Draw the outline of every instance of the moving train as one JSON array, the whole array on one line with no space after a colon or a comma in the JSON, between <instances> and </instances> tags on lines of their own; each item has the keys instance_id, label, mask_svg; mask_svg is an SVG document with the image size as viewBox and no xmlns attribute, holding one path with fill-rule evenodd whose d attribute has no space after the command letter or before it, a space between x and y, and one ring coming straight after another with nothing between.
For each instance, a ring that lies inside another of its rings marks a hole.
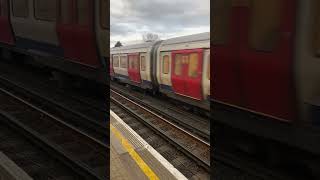
<instances>
[{"instance_id":1,"label":"moving train","mask_svg":"<svg viewBox=\"0 0 320 180\"><path fill-rule=\"evenodd\" d=\"M107 83L108 69L107 61L109 54L109 1L105 0L0 0L0 48L1 56L8 57L18 54L23 54L34 62L42 64L55 69L60 72L64 72L101 83Z\"/></svg>"},{"instance_id":2,"label":"moving train","mask_svg":"<svg viewBox=\"0 0 320 180\"><path fill-rule=\"evenodd\" d=\"M241 130L260 140L259 144L252 141L251 145L256 147L260 144L263 150L280 148L282 146L268 146L268 140L320 155L320 126L320 48L320 25L319 2L312 0L270 0L266 1L252 0L235 1L231 0L215 0L213 4L213 37L212 42L213 62L213 109L215 129L222 125L225 133L221 132L221 136L228 136L227 131L231 134L237 130ZM228 142L236 144L240 142L248 141L248 135L241 139L238 133L233 140ZM294 159L298 161L300 157L296 156Z\"/></svg>"},{"instance_id":3,"label":"moving train","mask_svg":"<svg viewBox=\"0 0 320 180\"><path fill-rule=\"evenodd\" d=\"M174 38L161 41L150 42L120 47L111 48L110 52L110 74L111 78L130 85L154 92L159 92L175 99L203 109L210 110L210 33L201 33L192 35Z\"/></svg>"}]
</instances>

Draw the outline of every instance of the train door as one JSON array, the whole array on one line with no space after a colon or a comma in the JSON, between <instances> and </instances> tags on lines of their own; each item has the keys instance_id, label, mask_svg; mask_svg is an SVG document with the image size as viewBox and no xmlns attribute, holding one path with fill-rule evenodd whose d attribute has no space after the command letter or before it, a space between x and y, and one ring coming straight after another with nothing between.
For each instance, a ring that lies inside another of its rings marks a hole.
<instances>
[{"instance_id":1,"label":"train door","mask_svg":"<svg viewBox=\"0 0 320 180\"><path fill-rule=\"evenodd\" d=\"M214 77L214 98L232 104L238 105L250 110L278 118L292 120L294 116L294 103L293 68L293 48L295 9L295 2L288 0L273 0L265 1L255 0L235 1L228 0L224 1L217 1L217 11L220 12L216 16L217 21L215 26L217 30L213 48L214 56L213 60L214 62L213 69Z\"/></svg>"},{"instance_id":2,"label":"train door","mask_svg":"<svg viewBox=\"0 0 320 180\"><path fill-rule=\"evenodd\" d=\"M141 83L140 69L139 54L139 53L135 54L129 54L128 57L129 64L128 69L128 73L130 80L136 83Z\"/></svg>"},{"instance_id":3,"label":"train door","mask_svg":"<svg viewBox=\"0 0 320 180\"><path fill-rule=\"evenodd\" d=\"M161 55L160 66L160 84L171 87L171 66L170 68L171 61L170 52L161 52L160 57Z\"/></svg>"},{"instance_id":4,"label":"train door","mask_svg":"<svg viewBox=\"0 0 320 180\"><path fill-rule=\"evenodd\" d=\"M293 72L293 56L294 20L295 16L294 7L295 3L290 0L270 0L266 1L252 0L249 8L243 9L243 13L237 17L240 24L239 31L239 55L240 63L242 88L243 94L247 108L270 115L286 119L292 120L293 116L294 97Z\"/></svg>"},{"instance_id":5,"label":"train door","mask_svg":"<svg viewBox=\"0 0 320 180\"><path fill-rule=\"evenodd\" d=\"M147 64L146 53L140 53L140 71L141 79L144 80L148 80L147 75L148 71L147 73Z\"/></svg>"},{"instance_id":6,"label":"train door","mask_svg":"<svg viewBox=\"0 0 320 180\"><path fill-rule=\"evenodd\" d=\"M175 92L182 95L196 99L201 100L202 98L202 90L201 86L202 78L203 53L202 48L197 50L192 50L172 51L172 57L173 61L172 66L173 72L171 76L172 80L172 86Z\"/></svg>"},{"instance_id":7,"label":"train door","mask_svg":"<svg viewBox=\"0 0 320 180\"><path fill-rule=\"evenodd\" d=\"M64 50L64 56L69 59L80 64L97 68L101 66L101 63L98 57L97 45L96 44L94 28L94 1L88 0L60 0L59 3L60 8L59 14L59 18L57 22L57 30L60 43Z\"/></svg>"},{"instance_id":8,"label":"train door","mask_svg":"<svg viewBox=\"0 0 320 180\"><path fill-rule=\"evenodd\" d=\"M240 83L238 79L239 78L238 57L238 46L237 41L238 37L236 36L238 29L239 23L237 23L235 12L239 9L232 8L232 0L214 0L213 3L213 33L214 35L212 41L213 46L212 47L213 56L212 60L213 68L212 73L214 86L211 90L215 92L212 95L214 100L217 100L225 103L230 104L241 106Z\"/></svg>"},{"instance_id":9,"label":"train door","mask_svg":"<svg viewBox=\"0 0 320 180\"><path fill-rule=\"evenodd\" d=\"M10 21L9 4L9 0L0 0L0 42L5 43L11 45L15 44L14 43L14 37L12 27Z\"/></svg>"}]
</instances>

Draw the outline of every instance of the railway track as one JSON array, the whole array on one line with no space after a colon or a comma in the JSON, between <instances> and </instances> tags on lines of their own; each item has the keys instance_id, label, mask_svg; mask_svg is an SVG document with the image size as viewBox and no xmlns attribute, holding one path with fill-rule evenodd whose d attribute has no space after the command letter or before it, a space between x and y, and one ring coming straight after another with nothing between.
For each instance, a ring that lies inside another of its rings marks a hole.
<instances>
[{"instance_id":1,"label":"railway track","mask_svg":"<svg viewBox=\"0 0 320 180\"><path fill-rule=\"evenodd\" d=\"M110 86L112 90L117 92L125 96L135 102L137 102L147 108L155 112L165 118L176 124L190 132L200 137L206 141L210 141L210 119L201 117L188 112L177 107L171 105L167 102L165 102L158 100L153 97L149 97L144 95L138 92L125 90L125 87L111 82Z\"/></svg>"},{"instance_id":2,"label":"railway track","mask_svg":"<svg viewBox=\"0 0 320 180\"><path fill-rule=\"evenodd\" d=\"M58 161L56 157L52 156L49 151L50 147L48 147L48 152L36 144L42 144L41 140L37 137L34 137L33 134L28 131L26 127L21 126L17 124L1 114L0 117L0 151L2 152L12 160L21 168L31 177L35 179L77 179L84 178L85 174L80 173L76 169L76 165L73 167L67 165Z\"/></svg>"},{"instance_id":3,"label":"railway track","mask_svg":"<svg viewBox=\"0 0 320 180\"><path fill-rule=\"evenodd\" d=\"M43 89L44 88L35 88L33 89L22 83L18 81L14 81L5 76L0 76L0 85L4 90L12 92L19 95L21 98L26 100L35 105L44 109L52 114L54 114L61 119L74 126L89 134L105 144L109 143L109 132L107 124L107 119L108 119L106 111L104 112L101 110L93 108L96 106L90 106L90 103L84 100L78 99L75 97L70 98L71 96L67 97L60 92L60 93L55 92Z\"/></svg>"},{"instance_id":4,"label":"railway track","mask_svg":"<svg viewBox=\"0 0 320 180\"><path fill-rule=\"evenodd\" d=\"M68 124L52 114L48 113L42 109L15 95L0 87L0 101L5 103L0 108L0 115L6 119L6 123L16 128L18 132L23 132L28 138L36 143L40 147L46 150L51 155L67 166L85 177L85 179L104 179L108 178L108 158L107 151L109 147L106 144Z\"/></svg>"},{"instance_id":5,"label":"railway track","mask_svg":"<svg viewBox=\"0 0 320 180\"><path fill-rule=\"evenodd\" d=\"M159 115L143 106L120 94L112 90L110 91L111 109L130 126L152 146L188 178L192 179L193 178L208 179L210 176L210 143L207 142L176 125Z\"/></svg>"},{"instance_id":6,"label":"railway track","mask_svg":"<svg viewBox=\"0 0 320 180\"><path fill-rule=\"evenodd\" d=\"M292 177L288 176L289 175L282 174L274 169L269 168L262 165L261 164L251 160L245 158L238 155L234 153L228 153L227 151L219 152L215 151L213 160L215 165L217 166L221 165L225 167L230 169L232 168L234 172L238 172L238 176L245 177L247 177L243 179L252 180L260 179L263 180L292 180ZM226 180L229 180L230 178L231 177L226 174L225 173L223 177L222 174L220 179Z\"/></svg>"}]
</instances>

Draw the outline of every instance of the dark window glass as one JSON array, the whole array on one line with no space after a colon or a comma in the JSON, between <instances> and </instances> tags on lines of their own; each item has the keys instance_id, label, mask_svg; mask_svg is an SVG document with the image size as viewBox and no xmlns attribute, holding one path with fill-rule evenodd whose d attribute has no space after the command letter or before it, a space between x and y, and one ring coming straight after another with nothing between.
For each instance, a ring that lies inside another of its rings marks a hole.
<instances>
[{"instance_id":1,"label":"dark window glass","mask_svg":"<svg viewBox=\"0 0 320 180\"><path fill-rule=\"evenodd\" d=\"M129 56L129 61L130 65L129 63L129 68L132 69L139 70L139 61L138 57L140 56Z\"/></svg>"},{"instance_id":2,"label":"dark window glass","mask_svg":"<svg viewBox=\"0 0 320 180\"><path fill-rule=\"evenodd\" d=\"M60 20L62 24L71 24L72 22L71 7L72 3L71 2L73 1L69 0L61 0L60 3Z\"/></svg>"},{"instance_id":3,"label":"dark window glass","mask_svg":"<svg viewBox=\"0 0 320 180\"><path fill-rule=\"evenodd\" d=\"M12 0L12 3L13 7L12 5L13 15L15 17L20 17L24 18L28 17L29 13L29 11L28 0Z\"/></svg>"},{"instance_id":4,"label":"dark window glass","mask_svg":"<svg viewBox=\"0 0 320 180\"><path fill-rule=\"evenodd\" d=\"M119 56L114 56L113 59L113 67L119 67Z\"/></svg>"},{"instance_id":5,"label":"dark window glass","mask_svg":"<svg viewBox=\"0 0 320 180\"><path fill-rule=\"evenodd\" d=\"M123 68L127 68L127 57L125 56L121 56L120 61L120 67Z\"/></svg>"},{"instance_id":6,"label":"dark window glass","mask_svg":"<svg viewBox=\"0 0 320 180\"><path fill-rule=\"evenodd\" d=\"M266 0L268 1L260 0L251 0L251 20L249 34L249 43L251 47L257 50L268 51L272 51L276 46L280 36L281 11L282 0Z\"/></svg>"},{"instance_id":7,"label":"dark window glass","mask_svg":"<svg viewBox=\"0 0 320 180\"><path fill-rule=\"evenodd\" d=\"M314 34L313 43L314 51L317 56L320 56L320 13L319 11L320 1L316 0L318 1L314 1L313 8L314 6L313 10L312 8L313 16L315 19L314 24L314 28L313 26L314 32L313 30Z\"/></svg>"},{"instance_id":8,"label":"dark window glass","mask_svg":"<svg viewBox=\"0 0 320 180\"><path fill-rule=\"evenodd\" d=\"M108 1L106 0L101 0L100 3L101 1L100 6L100 19L101 27L105 29L107 29L109 24L109 20L108 11L109 10Z\"/></svg>"},{"instance_id":9,"label":"dark window glass","mask_svg":"<svg viewBox=\"0 0 320 180\"><path fill-rule=\"evenodd\" d=\"M8 1L9 0L0 0L0 15L3 16L8 16L8 3L7 5Z\"/></svg>"},{"instance_id":10,"label":"dark window glass","mask_svg":"<svg viewBox=\"0 0 320 180\"><path fill-rule=\"evenodd\" d=\"M211 65L210 58L210 53L208 56L209 64L208 62L207 73L207 79L210 80L210 63Z\"/></svg>"},{"instance_id":11,"label":"dark window glass","mask_svg":"<svg viewBox=\"0 0 320 180\"><path fill-rule=\"evenodd\" d=\"M89 25L89 4L88 0L78 0L77 2L78 22L79 25Z\"/></svg>"},{"instance_id":12,"label":"dark window glass","mask_svg":"<svg viewBox=\"0 0 320 180\"><path fill-rule=\"evenodd\" d=\"M131 69L135 69L134 62L134 57L133 56L129 56L129 68Z\"/></svg>"},{"instance_id":13,"label":"dark window glass","mask_svg":"<svg viewBox=\"0 0 320 180\"><path fill-rule=\"evenodd\" d=\"M225 44L228 39L229 35L230 27L230 23L231 5L231 0L214 0L213 3L213 10L212 8L213 14L213 44Z\"/></svg>"},{"instance_id":14,"label":"dark window glass","mask_svg":"<svg viewBox=\"0 0 320 180\"><path fill-rule=\"evenodd\" d=\"M56 20L57 6L57 1L55 0L36 0L34 1L35 5L35 18L38 19L48 21L54 21Z\"/></svg>"},{"instance_id":15,"label":"dark window glass","mask_svg":"<svg viewBox=\"0 0 320 180\"><path fill-rule=\"evenodd\" d=\"M139 61L138 57L140 56L134 56L134 61L133 59L134 63L134 68L135 70L139 70Z\"/></svg>"},{"instance_id":16,"label":"dark window glass","mask_svg":"<svg viewBox=\"0 0 320 180\"><path fill-rule=\"evenodd\" d=\"M182 59L183 59L181 54L177 54L175 57L175 67L174 71L175 75L180 75L178 76L182 75L182 65L183 67Z\"/></svg>"},{"instance_id":17,"label":"dark window glass","mask_svg":"<svg viewBox=\"0 0 320 180\"><path fill-rule=\"evenodd\" d=\"M146 69L146 61L145 56L141 56L141 71L145 71Z\"/></svg>"}]
</instances>

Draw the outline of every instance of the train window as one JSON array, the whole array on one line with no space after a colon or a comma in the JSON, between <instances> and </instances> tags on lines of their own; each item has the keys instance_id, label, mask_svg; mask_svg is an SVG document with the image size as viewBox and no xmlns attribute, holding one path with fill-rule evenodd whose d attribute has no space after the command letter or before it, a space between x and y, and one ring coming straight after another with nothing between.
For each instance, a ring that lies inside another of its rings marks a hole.
<instances>
[{"instance_id":1,"label":"train window","mask_svg":"<svg viewBox=\"0 0 320 180\"><path fill-rule=\"evenodd\" d=\"M134 67L133 57L132 56L128 56L129 60L129 68L131 69L135 68Z\"/></svg>"},{"instance_id":2,"label":"train window","mask_svg":"<svg viewBox=\"0 0 320 180\"><path fill-rule=\"evenodd\" d=\"M120 59L120 67L123 68L127 68L127 57L125 56L121 56Z\"/></svg>"},{"instance_id":3,"label":"train window","mask_svg":"<svg viewBox=\"0 0 320 180\"><path fill-rule=\"evenodd\" d=\"M257 50L266 51L272 51L276 46L280 36L281 10L281 6L283 1L279 0L270 0L266 1L256 0L252 0L251 9L252 13L251 14L251 21L249 33L249 43L251 47Z\"/></svg>"},{"instance_id":4,"label":"train window","mask_svg":"<svg viewBox=\"0 0 320 180\"><path fill-rule=\"evenodd\" d=\"M28 0L12 0L12 6L13 16L16 17L20 17L24 18L28 17L29 13L29 11Z\"/></svg>"},{"instance_id":5,"label":"train window","mask_svg":"<svg viewBox=\"0 0 320 180\"><path fill-rule=\"evenodd\" d=\"M139 69L138 58L138 56L129 56L129 68L132 69Z\"/></svg>"},{"instance_id":6,"label":"train window","mask_svg":"<svg viewBox=\"0 0 320 180\"><path fill-rule=\"evenodd\" d=\"M312 11L313 12L314 22L312 29L314 29L313 33L314 38L313 39L313 51L314 51L316 56L320 57L320 13L318 11L320 3L319 1L315 1L313 4L313 8L314 7Z\"/></svg>"},{"instance_id":7,"label":"train window","mask_svg":"<svg viewBox=\"0 0 320 180\"><path fill-rule=\"evenodd\" d=\"M71 0L60 0L60 20L62 24L71 24L72 22L72 18L70 10L71 8L72 3Z\"/></svg>"},{"instance_id":8,"label":"train window","mask_svg":"<svg viewBox=\"0 0 320 180\"><path fill-rule=\"evenodd\" d=\"M119 67L119 56L114 56L113 59L113 67Z\"/></svg>"},{"instance_id":9,"label":"train window","mask_svg":"<svg viewBox=\"0 0 320 180\"><path fill-rule=\"evenodd\" d=\"M164 74L168 74L169 72L169 65L170 67L169 61L169 57L170 56L167 55L163 56L163 59L162 70L163 68L162 73Z\"/></svg>"},{"instance_id":10,"label":"train window","mask_svg":"<svg viewBox=\"0 0 320 180\"><path fill-rule=\"evenodd\" d=\"M108 9L109 9L107 0L101 0L100 3L100 19L101 27L105 29L109 28L108 27L109 22Z\"/></svg>"},{"instance_id":11,"label":"train window","mask_svg":"<svg viewBox=\"0 0 320 180\"><path fill-rule=\"evenodd\" d=\"M189 56L189 61L188 76L191 77L197 77L198 75L198 66L199 62L198 53L191 53Z\"/></svg>"},{"instance_id":12,"label":"train window","mask_svg":"<svg viewBox=\"0 0 320 180\"><path fill-rule=\"evenodd\" d=\"M134 58L134 69L139 70L139 61L138 57L140 56L134 56L133 60Z\"/></svg>"},{"instance_id":13,"label":"train window","mask_svg":"<svg viewBox=\"0 0 320 180\"><path fill-rule=\"evenodd\" d=\"M182 64L183 66L182 61L182 56L181 54L177 54L175 57L175 66L174 71L175 75L182 75Z\"/></svg>"},{"instance_id":14,"label":"train window","mask_svg":"<svg viewBox=\"0 0 320 180\"><path fill-rule=\"evenodd\" d=\"M141 71L146 71L146 61L145 56L141 56L141 60L140 58L141 64Z\"/></svg>"},{"instance_id":15,"label":"train window","mask_svg":"<svg viewBox=\"0 0 320 180\"><path fill-rule=\"evenodd\" d=\"M9 0L0 0L0 15L3 16L8 16L8 3L7 5L8 1Z\"/></svg>"},{"instance_id":16,"label":"train window","mask_svg":"<svg viewBox=\"0 0 320 180\"><path fill-rule=\"evenodd\" d=\"M211 66L210 58L210 54L208 54L208 59L207 72L207 79L210 80L210 64Z\"/></svg>"},{"instance_id":17,"label":"train window","mask_svg":"<svg viewBox=\"0 0 320 180\"><path fill-rule=\"evenodd\" d=\"M78 24L81 25L89 25L89 4L88 0L78 0L77 3L77 10Z\"/></svg>"},{"instance_id":18,"label":"train window","mask_svg":"<svg viewBox=\"0 0 320 180\"><path fill-rule=\"evenodd\" d=\"M229 24L230 26L230 20L229 22L231 12L232 2L231 0L215 0L217 1L213 1L213 43L216 44L225 44L228 38L229 31L230 29Z\"/></svg>"},{"instance_id":19,"label":"train window","mask_svg":"<svg viewBox=\"0 0 320 180\"><path fill-rule=\"evenodd\" d=\"M35 11L35 18L40 20L49 21L55 21L56 19L57 5L57 1L55 0L36 0L34 1Z\"/></svg>"}]
</instances>

